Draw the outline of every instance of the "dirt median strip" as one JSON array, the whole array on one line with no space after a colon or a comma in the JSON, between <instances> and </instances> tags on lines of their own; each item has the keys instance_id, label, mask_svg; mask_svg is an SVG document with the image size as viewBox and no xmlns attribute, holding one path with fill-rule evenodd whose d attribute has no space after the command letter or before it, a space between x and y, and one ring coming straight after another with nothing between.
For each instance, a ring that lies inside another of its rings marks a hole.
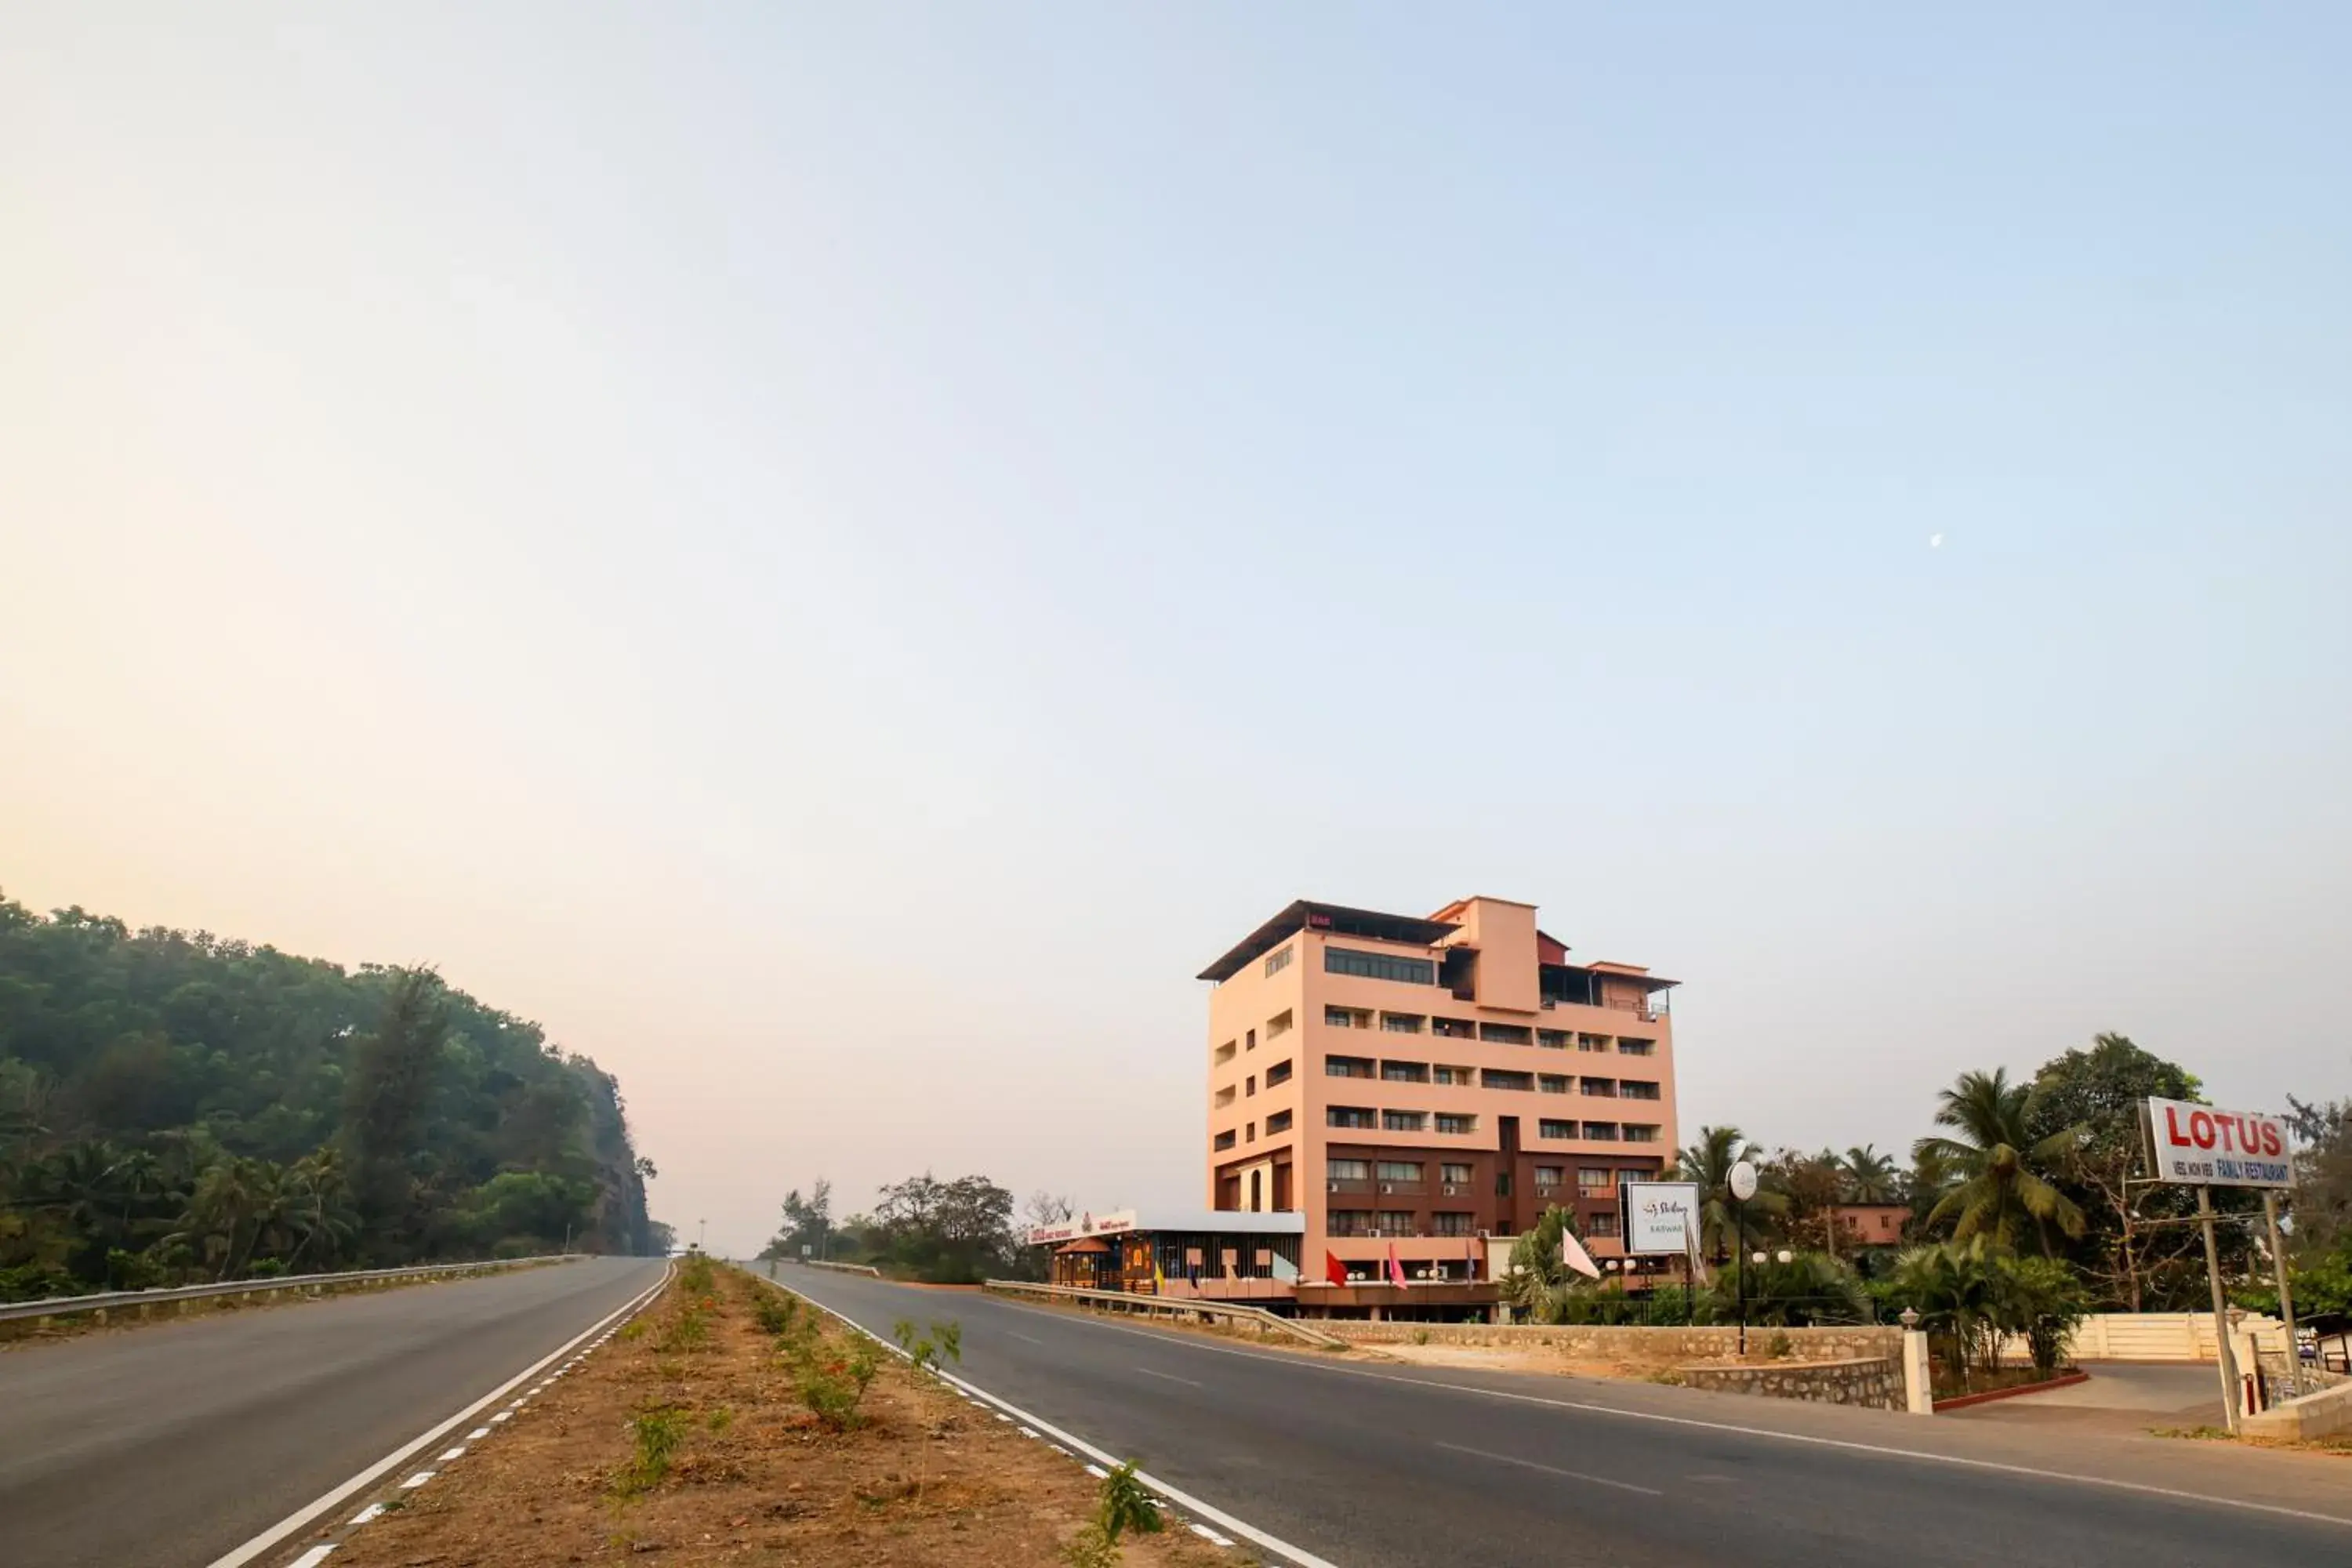
<instances>
[{"instance_id":1,"label":"dirt median strip","mask_svg":"<svg viewBox=\"0 0 2352 1568\"><path fill-rule=\"evenodd\" d=\"M1119 1561L1143 1568L1243 1563L1248 1556L1213 1545L1172 1519L1160 1534L1124 1533L1117 1558L1073 1556L1100 1506L1104 1485L1066 1457L811 1309L761 1305L788 1300L740 1271L719 1268L705 1286L685 1276L610 1342L532 1397L527 1408L442 1468L425 1486L398 1493L332 1553L332 1568L501 1568L658 1559L662 1562L971 1568ZM954 1336L943 1321L914 1331L941 1350Z\"/></svg>"}]
</instances>

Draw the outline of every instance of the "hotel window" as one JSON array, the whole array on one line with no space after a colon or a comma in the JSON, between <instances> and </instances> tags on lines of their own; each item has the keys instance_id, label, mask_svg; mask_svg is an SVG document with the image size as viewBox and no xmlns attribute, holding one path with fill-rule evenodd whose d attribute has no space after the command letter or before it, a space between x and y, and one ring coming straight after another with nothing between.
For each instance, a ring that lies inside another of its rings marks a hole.
<instances>
[{"instance_id":1,"label":"hotel window","mask_svg":"<svg viewBox=\"0 0 2352 1568\"><path fill-rule=\"evenodd\" d=\"M1237 1042L1228 1041L1218 1047L1214 1054L1215 1063L1222 1064L1234 1059L1237 1049Z\"/></svg>"},{"instance_id":2,"label":"hotel window","mask_svg":"<svg viewBox=\"0 0 2352 1568\"><path fill-rule=\"evenodd\" d=\"M1268 1068L1265 1076L1265 1088L1271 1089L1289 1081L1293 1076L1293 1062L1286 1060Z\"/></svg>"},{"instance_id":3,"label":"hotel window","mask_svg":"<svg viewBox=\"0 0 2352 1568\"><path fill-rule=\"evenodd\" d=\"M1385 1031L1417 1035L1423 1033L1425 1026L1424 1016L1385 1013L1381 1017L1381 1027Z\"/></svg>"},{"instance_id":4,"label":"hotel window","mask_svg":"<svg viewBox=\"0 0 2352 1568\"><path fill-rule=\"evenodd\" d=\"M1611 1047L1611 1037L1588 1034L1579 1034L1577 1043L1579 1051L1589 1053L1607 1053Z\"/></svg>"},{"instance_id":5,"label":"hotel window","mask_svg":"<svg viewBox=\"0 0 2352 1568\"><path fill-rule=\"evenodd\" d=\"M1425 1167L1422 1162L1383 1161L1378 1163L1376 1168L1378 1180L1387 1184L1419 1184L1423 1181Z\"/></svg>"},{"instance_id":6,"label":"hotel window","mask_svg":"<svg viewBox=\"0 0 2352 1568\"><path fill-rule=\"evenodd\" d=\"M1563 1183L1563 1167L1539 1165L1534 1168L1534 1184L1539 1193L1548 1189L1558 1189Z\"/></svg>"},{"instance_id":7,"label":"hotel window","mask_svg":"<svg viewBox=\"0 0 2352 1568\"><path fill-rule=\"evenodd\" d=\"M1424 1063L1396 1060L1383 1060L1381 1065L1381 1076L1383 1080L1396 1082L1426 1083L1430 1081L1430 1068Z\"/></svg>"},{"instance_id":8,"label":"hotel window","mask_svg":"<svg viewBox=\"0 0 2352 1568\"><path fill-rule=\"evenodd\" d=\"M1619 1235L1619 1215L1614 1212L1601 1211L1583 1217L1587 1236L1596 1238L1615 1237Z\"/></svg>"},{"instance_id":9,"label":"hotel window","mask_svg":"<svg viewBox=\"0 0 2352 1568\"><path fill-rule=\"evenodd\" d=\"M1252 1074L1245 1080L1244 1098L1255 1097L1257 1091L1257 1080L1256 1076Z\"/></svg>"},{"instance_id":10,"label":"hotel window","mask_svg":"<svg viewBox=\"0 0 2352 1568\"><path fill-rule=\"evenodd\" d=\"M1580 1092L1589 1097L1613 1098L1617 1096L1617 1087L1615 1079L1587 1077L1580 1080Z\"/></svg>"},{"instance_id":11,"label":"hotel window","mask_svg":"<svg viewBox=\"0 0 2352 1568\"><path fill-rule=\"evenodd\" d=\"M1441 1085L1469 1086L1474 1080L1472 1070L1465 1067L1439 1065L1433 1068L1433 1082Z\"/></svg>"},{"instance_id":12,"label":"hotel window","mask_svg":"<svg viewBox=\"0 0 2352 1568\"><path fill-rule=\"evenodd\" d=\"M1327 1126L1356 1130L1372 1130L1377 1124L1374 1112L1369 1108L1360 1108L1334 1106L1327 1108Z\"/></svg>"},{"instance_id":13,"label":"hotel window","mask_svg":"<svg viewBox=\"0 0 2352 1568\"><path fill-rule=\"evenodd\" d=\"M1287 967L1293 960L1295 950L1293 946L1286 945L1266 958L1264 966L1264 974L1269 978Z\"/></svg>"},{"instance_id":14,"label":"hotel window","mask_svg":"<svg viewBox=\"0 0 2352 1568\"><path fill-rule=\"evenodd\" d=\"M1653 1171L1620 1168L1616 1173L1619 1184L1653 1182L1660 1179L1660 1173Z\"/></svg>"},{"instance_id":15,"label":"hotel window","mask_svg":"<svg viewBox=\"0 0 2352 1568\"><path fill-rule=\"evenodd\" d=\"M1570 1081L1565 1075L1543 1074L1538 1076L1538 1089L1544 1093L1564 1094L1570 1092Z\"/></svg>"},{"instance_id":16,"label":"hotel window","mask_svg":"<svg viewBox=\"0 0 2352 1568\"><path fill-rule=\"evenodd\" d=\"M1478 1036L1483 1041L1517 1046L1529 1046L1532 1040L1530 1028L1523 1026L1486 1023L1478 1025Z\"/></svg>"},{"instance_id":17,"label":"hotel window","mask_svg":"<svg viewBox=\"0 0 2352 1568\"><path fill-rule=\"evenodd\" d=\"M1626 1124L1622 1131L1622 1141L1629 1142L1654 1142L1659 1141L1660 1129L1654 1124Z\"/></svg>"},{"instance_id":18,"label":"hotel window","mask_svg":"<svg viewBox=\"0 0 2352 1568\"><path fill-rule=\"evenodd\" d=\"M1656 1100L1661 1098L1660 1086L1656 1081L1622 1080L1620 1085L1620 1093L1622 1098L1647 1100Z\"/></svg>"},{"instance_id":19,"label":"hotel window","mask_svg":"<svg viewBox=\"0 0 2352 1568\"><path fill-rule=\"evenodd\" d=\"M1271 1114L1265 1121L1265 1132L1271 1136L1290 1131L1293 1124L1293 1114L1289 1110Z\"/></svg>"},{"instance_id":20,"label":"hotel window","mask_svg":"<svg viewBox=\"0 0 2352 1568\"><path fill-rule=\"evenodd\" d=\"M1216 1151L1229 1150L1234 1147L1236 1142L1236 1135L1234 1131L1228 1130L1216 1134L1213 1146Z\"/></svg>"},{"instance_id":21,"label":"hotel window","mask_svg":"<svg viewBox=\"0 0 2352 1568\"><path fill-rule=\"evenodd\" d=\"M1582 1127L1582 1135L1587 1141L1618 1141L1618 1128L1614 1122L1585 1121Z\"/></svg>"},{"instance_id":22,"label":"hotel window","mask_svg":"<svg viewBox=\"0 0 2352 1568\"><path fill-rule=\"evenodd\" d=\"M1244 1051L1254 1051L1257 1042L1256 1031L1253 1028L1245 1031L1244 1042Z\"/></svg>"},{"instance_id":23,"label":"hotel window","mask_svg":"<svg viewBox=\"0 0 2352 1568\"><path fill-rule=\"evenodd\" d=\"M1540 1029L1536 1032L1536 1043L1540 1048L1566 1049L1570 1042L1568 1031Z\"/></svg>"},{"instance_id":24,"label":"hotel window","mask_svg":"<svg viewBox=\"0 0 2352 1568\"><path fill-rule=\"evenodd\" d=\"M1244 1142L1255 1142L1257 1139L1257 1121L1252 1121L1245 1124Z\"/></svg>"},{"instance_id":25,"label":"hotel window","mask_svg":"<svg viewBox=\"0 0 2352 1568\"><path fill-rule=\"evenodd\" d=\"M1440 1037L1453 1038L1475 1038L1475 1027L1470 1021L1440 1016L1431 1018L1432 1032Z\"/></svg>"},{"instance_id":26,"label":"hotel window","mask_svg":"<svg viewBox=\"0 0 2352 1568\"><path fill-rule=\"evenodd\" d=\"M1622 1054L1639 1057L1649 1057L1654 1055L1656 1042L1652 1039L1620 1037L1617 1049Z\"/></svg>"},{"instance_id":27,"label":"hotel window","mask_svg":"<svg viewBox=\"0 0 2352 1568\"><path fill-rule=\"evenodd\" d=\"M1325 1012L1325 1022L1328 1026L1340 1028L1355 1027L1356 1014L1348 1008L1327 1005Z\"/></svg>"},{"instance_id":28,"label":"hotel window","mask_svg":"<svg viewBox=\"0 0 2352 1568\"><path fill-rule=\"evenodd\" d=\"M1324 949L1326 973L1423 985L1434 985L1436 974L1434 961L1402 957L1329 946Z\"/></svg>"},{"instance_id":29,"label":"hotel window","mask_svg":"<svg viewBox=\"0 0 2352 1568\"><path fill-rule=\"evenodd\" d=\"M1449 1184L1467 1184L1473 1181L1473 1167L1467 1163L1441 1163L1441 1181Z\"/></svg>"},{"instance_id":30,"label":"hotel window","mask_svg":"<svg viewBox=\"0 0 2352 1568\"><path fill-rule=\"evenodd\" d=\"M1374 1217L1371 1211L1333 1209L1327 1212L1327 1231L1334 1237L1358 1237L1370 1236L1374 1227Z\"/></svg>"},{"instance_id":31,"label":"hotel window","mask_svg":"<svg viewBox=\"0 0 2352 1568\"><path fill-rule=\"evenodd\" d=\"M1596 1196L1613 1193L1614 1185L1611 1170L1601 1168L1580 1168L1578 1172L1578 1189L1580 1195Z\"/></svg>"},{"instance_id":32,"label":"hotel window","mask_svg":"<svg viewBox=\"0 0 2352 1568\"><path fill-rule=\"evenodd\" d=\"M1475 1235L1475 1216L1474 1213L1441 1211L1431 1215L1431 1234L1437 1237L1465 1237Z\"/></svg>"},{"instance_id":33,"label":"hotel window","mask_svg":"<svg viewBox=\"0 0 2352 1568\"><path fill-rule=\"evenodd\" d=\"M1526 1072L1509 1071L1487 1068L1482 1070L1482 1087L1488 1089L1496 1089L1521 1091L1534 1091L1533 1076Z\"/></svg>"},{"instance_id":34,"label":"hotel window","mask_svg":"<svg viewBox=\"0 0 2352 1568\"><path fill-rule=\"evenodd\" d=\"M1380 1233L1386 1237L1410 1237L1418 1234L1414 1212L1408 1211L1380 1211L1377 1222Z\"/></svg>"},{"instance_id":35,"label":"hotel window","mask_svg":"<svg viewBox=\"0 0 2352 1568\"><path fill-rule=\"evenodd\" d=\"M1338 1056L1326 1057L1326 1074L1331 1077L1370 1079L1374 1076L1375 1068L1373 1059Z\"/></svg>"},{"instance_id":36,"label":"hotel window","mask_svg":"<svg viewBox=\"0 0 2352 1568\"><path fill-rule=\"evenodd\" d=\"M1216 1107L1221 1108L1232 1104L1235 1097L1236 1090L1230 1085L1216 1090L1213 1102Z\"/></svg>"},{"instance_id":37,"label":"hotel window","mask_svg":"<svg viewBox=\"0 0 2352 1568\"><path fill-rule=\"evenodd\" d=\"M1468 1135L1475 1132L1477 1118L1474 1115L1463 1115L1438 1113L1435 1119L1435 1131L1441 1134L1458 1135Z\"/></svg>"},{"instance_id":38,"label":"hotel window","mask_svg":"<svg viewBox=\"0 0 2352 1568\"><path fill-rule=\"evenodd\" d=\"M1369 1182L1370 1178L1370 1163L1363 1160L1338 1158L1327 1161L1327 1174L1331 1181L1355 1182Z\"/></svg>"},{"instance_id":39,"label":"hotel window","mask_svg":"<svg viewBox=\"0 0 2352 1568\"><path fill-rule=\"evenodd\" d=\"M1266 1022L1265 1036L1269 1042L1290 1030L1294 1026L1294 1013L1287 1009Z\"/></svg>"},{"instance_id":40,"label":"hotel window","mask_svg":"<svg viewBox=\"0 0 2352 1568\"><path fill-rule=\"evenodd\" d=\"M1562 1120L1541 1120L1538 1124L1538 1134L1541 1138L1557 1140L1572 1139L1577 1136L1577 1123Z\"/></svg>"},{"instance_id":41,"label":"hotel window","mask_svg":"<svg viewBox=\"0 0 2352 1568\"><path fill-rule=\"evenodd\" d=\"M1419 1111L1397 1110L1385 1110L1381 1117L1382 1130L1390 1131L1418 1132L1424 1131L1426 1126L1426 1113Z\"/></svg>"}]
</instances>

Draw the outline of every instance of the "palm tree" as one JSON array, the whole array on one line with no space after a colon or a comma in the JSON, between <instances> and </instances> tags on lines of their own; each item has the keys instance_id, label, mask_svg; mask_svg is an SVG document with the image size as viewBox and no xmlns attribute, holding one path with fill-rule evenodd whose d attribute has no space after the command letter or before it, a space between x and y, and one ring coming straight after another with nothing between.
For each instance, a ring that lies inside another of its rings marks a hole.
<instances>
[{"instance_id":1,"label":"palm tree","mask_svg":"<svg viewBox=\"0 0 2352 1568\"><path fill-rule=\"evenodd\" d=\"M287 1261L290 1272L308 1253L319 1259L332 1259L357 1233L357 1220L341 1153L333 1145L325 1145L287 1168L288 1224L299 1239Z\"/></svg>"},{"instance_id":2,"label":"palm tree","mask_svg":"<svg viewBox=\"0 0 2352 1568\"><path fill-rule=\"evenodd\" d=\"M1700 1127L1698 1142L1678 1152L1677 1178L1696 1184L1700 1190L1701 1248L1719 1264L1728 1259L1735 1247L1744 1247L1758 1229L1758 1215L1784 1212L1788 1202L1783 1194L1761 1190L1743 1205L1745 1222L1738 1228L1743 1234L1735 1237L1732 1204L1728 1185L1732 1167L1751 1152L1752 1146L1737 1126Z\"/></svg>"},{"instance_id":3,"label":"palm tree","mask_svg":"<svg viewBox=\"0 0 2352 1568\"><path fill-rule=\"evenodd\" d=\"M1932 1136L1916 1142L1914 1161L1923 1167L1940 1161L1958 1180L1936 1203L1926 1218L1930 1226L1952 1220L1954 1240L1964 1242L1982 1234L1999 1247L2011 1248L2029 1226L2046 1254L2050 1249L2049 1227L2053 1225L2069 1237L2082 1236L2086 1221L2079 1207L2036 1171L2057 1165L2080 1141L2084 1129L2071 1126L2037 1142L2027 1136L2025 1116L2031 1084L2009 1082L2005 1068L1989 1073L1968 1071L1940 1094L1936 1123L1955 1130L1958 1137Z\"/></svg>"},{"instance_id":4,"label":"palm tree","mask_svg":"<svg viewBox=\"0 0 2352 1568\"><path fill-rule=\"evenodd\" d=\"M1894 1157L1877 1152L1872 1143L1849 1149L1838 1163L1844 1177L1848 1201L1862 1205L1880 1205L1896 1202L1898 1173Z\"/></svg>"}]
</instances>

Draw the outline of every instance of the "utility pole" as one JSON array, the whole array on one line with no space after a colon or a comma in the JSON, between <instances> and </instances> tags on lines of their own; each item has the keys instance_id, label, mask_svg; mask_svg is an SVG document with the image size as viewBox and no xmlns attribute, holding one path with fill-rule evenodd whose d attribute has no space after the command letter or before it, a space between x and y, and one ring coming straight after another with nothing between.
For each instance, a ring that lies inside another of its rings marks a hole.
<instances>
[{"instance_id":1,"label":"utility pole","mask_svg":"<svg viewBox=\"0 0 2352 1568\"><path fill-rule=\"evenodd\" d=\"M707 1237L707 1219L698 1219L698 1250L708 1251L705 1244Z\"/></svg>"},{"instance_id":2,"label":"utility pole","mask_svg":"<svg viewBox=\"0 0 2352 1568\"><path fill-rule=\"evenodd\" d=\"M2264 1213L2286 1346L2286 1393L2290 1398L2301 1392L2300 1356L2287 1264L2282 1242L2276 1193L2266 1189L2263 1194Z\"/></svg>"},{"instance_id":3,"label":"utility pole","mask_svg":"<svg viewBox=\"0 0 2352 1568\"><path fill-rule=\"evenodd\" d=\"M2239 1384L2218 1257L2215 1213L2208 1185L2198 1185L2199 1213L2209 1271L2209 1280L2217 1342L2217 1363L2223 1390L2227 1430L2235 1435L2241 1426Z\"/></svg>"}]
</instances>

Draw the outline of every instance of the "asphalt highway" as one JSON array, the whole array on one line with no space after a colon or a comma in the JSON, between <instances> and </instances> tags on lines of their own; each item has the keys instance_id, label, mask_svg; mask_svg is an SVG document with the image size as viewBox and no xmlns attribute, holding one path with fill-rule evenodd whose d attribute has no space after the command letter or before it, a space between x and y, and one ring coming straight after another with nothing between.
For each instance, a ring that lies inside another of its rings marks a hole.
<instances>
[{"instance_id":1,"label":"asphalt highway","mask_svg":"<svg viewBox=\"0 0 2352 1568\"><path fill-rule=\"evenodd\" d=\"M2193 1440L2056 1433L1605 1381L1462 1371L1275 1351L970 1293L936 1291L785 1265L780 1280L887 1337L898 1318L961 1321L964 1378L1027 1412L1339 1568L1451 1568L1463 1564L1609 1564L1615 1568L2002 1565L2153 1568L2227 1562L2316 1565L2352 1563L2352 1467L2329 1457L2242 1451Z\"/></svg>"},{"instance_id":2,"label":"asphalt highway","mask_svg":"<svg viewBox=\"0 0 2352 1568\"><path fill-rule=\"evenodd\" d=\"M593 1259L504 1274L131 1328L0 1351L0 1565L10 1568L201 1568L484 1394L650 1287L664 1266L659 1259Z\"/></svg>"}]
</instances>

